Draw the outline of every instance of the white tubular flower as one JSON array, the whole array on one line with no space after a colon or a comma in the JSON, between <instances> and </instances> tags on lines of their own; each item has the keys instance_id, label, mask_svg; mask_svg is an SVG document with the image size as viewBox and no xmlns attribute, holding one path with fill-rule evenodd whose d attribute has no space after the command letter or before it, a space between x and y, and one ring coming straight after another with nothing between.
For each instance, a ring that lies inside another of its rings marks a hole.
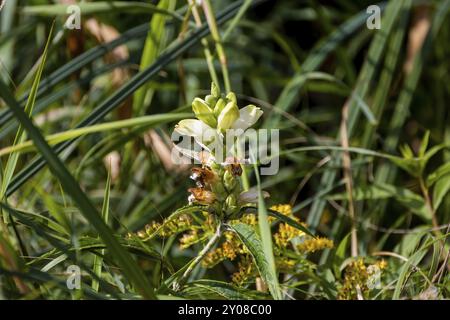
<instances>
[{"instance_id":1,"label":"white tubular flower","mask_svg":"<svg viewBox=\"0 0 450 320\"><path fill-rule=\"evenodd\" d=\"M255 124L259 119L262 116L263 112L261 109L253 105L249 105L239 110L239 118L233 123L232 128L233 129L241 129L245 131L247 129Z\"/></svg>"},{"instance_id":2,"label":"white tubular flower","mask_svg":"<svg viewBox=\"0 0 450 320\"><path fill-rule=\"evenodd\" d=\"M180 121L175 127L175 131L182 135L193 137L197 143L203 147L207 144L215 139L216 135L216 130L212 128L202 121L194 119L186 119Z\"/></svg>"},{"instance_id":3,"label":"white tubular flower","mask_svg":"<svg viewBox=\"0 0 450 320\"><path fill-rule=\"evenodd\" d=\"M175 144L174 143L174 148L180 152L181 154L189 159L193 159L197 161L197 163L210 166L212 163L216 162L216 158L207 151L202 151L198 152L194 150L186 148L181 147Z\"/></svg>"},{"instance_id":4,"label":"white tubular flower","mask_svg":"<svg viewBox=\"0 0 450 320\"><path fill-rule=\"evenodd\" d=\"M248 203L256 203L258 202L259 194L257 190L251 190L241 193L238 200L241 205ZM262 191L263 198L267 198L270 197L269 193L265 191Z\"/></svg>"},{"instance_id":5,"label":"white tubular flower","mask_svg":"<svg viewBox=\"0 0 450 320\"><path fill-rule=\"evenodd\" d=\"M202 121L195 119L185 119L185 120L178 121L180 122L175 126L175 131L176 131L182 135L190 136L196 138L196 137L200 138L205 134L203 133L209 130L215 130Z\"/></svg>"}]
</instances>

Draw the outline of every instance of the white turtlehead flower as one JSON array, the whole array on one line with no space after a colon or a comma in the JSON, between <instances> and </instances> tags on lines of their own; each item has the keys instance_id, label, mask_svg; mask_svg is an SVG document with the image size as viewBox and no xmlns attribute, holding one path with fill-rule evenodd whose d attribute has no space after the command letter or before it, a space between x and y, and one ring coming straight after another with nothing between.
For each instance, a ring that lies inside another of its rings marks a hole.
<instances>
[{"instance_id":1,"label":"white turtlehead flower","mask_svg":"<svg viewBox=\"0 0 450 320\"><path fill-rule=\"evenodd\" d=\"M175 130L178 134L185 136L193 137L198 146L212 154L210 161L215 161L214 156L218 150L222 150L224 138L225 130L232 129L237 131L242 130L241 134L256 123L264 112L259 108L253 105L249 105L241 109L238 108L235 94L231 92L227 94L226 98L220 98L220 94L216 86L212 83L211 95L208 95L206 99L195 98L192 104L193 111L198 119L188 119L182 120L176 125ZM180 145L176 148L189 158L198 160L200 155L198 151L190 150Z\"/></svg>"},{"instance_id":2,"label":"white turtlehead flower","mask_svg":"<svg viewBox=\"0 0 450 320\"><path fill-rule=\"evenodd\" d=\"M186 120L181 120L175 127L175 131L176 131L182 135L190 136L195 138L196 137L202 137L204 133L208 130L213 130L212 128L202 121L201 120L193 119L184 119Z\"/></svg>"},{"instance_id":3,"label":"white turtlehead flower","mask_svg":"<svg viewBox=\"0 0 450 320\"><path fill-rule=\"evenodd\" d=\"M245 131L247 129L255 124L259 119L262 116L263 112L261 109L253 105L249 105L239 110L239 118L233 123L232 128L233 129L241 129Z\"/></svg>"}]
</instances>

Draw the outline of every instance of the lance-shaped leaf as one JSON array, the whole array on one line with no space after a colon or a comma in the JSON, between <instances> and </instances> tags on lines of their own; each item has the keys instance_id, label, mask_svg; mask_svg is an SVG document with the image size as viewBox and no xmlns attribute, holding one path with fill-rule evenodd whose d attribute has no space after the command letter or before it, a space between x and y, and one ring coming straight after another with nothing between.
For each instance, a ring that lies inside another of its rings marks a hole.
<instances>
[{"instance_id":1,"label":"lance-shaped leaf","mask_svg":"<svg viewBox=\"0 0 450 320\"><path fill-rule=\"evenodd\" d=\"M274 299L281 300L282 296L279 288L277 276L274 267L270 263L267 258L265 254L264 248L260 237L251 226L242 223L238 223L230 226L230 227L238 236L242 242L247 248L250 252L253 258L257 268L261 276L268 288Z\"/></svg>"}]
</instances>

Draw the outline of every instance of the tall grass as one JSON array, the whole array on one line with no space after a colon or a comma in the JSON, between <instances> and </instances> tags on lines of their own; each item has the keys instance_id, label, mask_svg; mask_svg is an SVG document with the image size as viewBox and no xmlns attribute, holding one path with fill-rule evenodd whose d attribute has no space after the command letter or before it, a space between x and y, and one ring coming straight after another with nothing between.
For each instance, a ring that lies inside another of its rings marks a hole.
<instances>
[{"instance_id":1,"label":"tall grass","mask_svg":"<svg viewBox=\"0 0 450 320\"><path fill-rule=\"evenodd\" d=\"M159 298L282 299L434 299L449 298L450 155L449 0L424 1L402 0L377 3L381 11L381 30L371 30L366 27L368 1L283 0L205 1L198 7L195 1L94 1L81 3L81 30L65 29L67 5L59 1L8 1L0 13L0 299L155 299ZM219 221L216 229L210 226L211 207L187 204L190 167L172 163L170 135L177 121L193 117L190 104L194 98L208 94L212 80L223 93L236 92L238 105L254 104L265 110L258 127L280 129L280 154L280 171L274 176L261 176L250 166L245 166L240 181L243 190L256 190L259 196L256 205L246 207L230 221ZM233 245L235 252L208 266L208 259L226 244ZM73 290L67 284L73 265L81 268L81 287ZM370 287L373 267L380 271L379 285ZM196 239L183 250L183 244L190 236ZM190 220L190 227L179 227L184 218ZM289 239L282 243L281 229ZM247 270L244 281L235 280ZM305 250L307 244L318 248Z\"/></svg>"}]
</instances>

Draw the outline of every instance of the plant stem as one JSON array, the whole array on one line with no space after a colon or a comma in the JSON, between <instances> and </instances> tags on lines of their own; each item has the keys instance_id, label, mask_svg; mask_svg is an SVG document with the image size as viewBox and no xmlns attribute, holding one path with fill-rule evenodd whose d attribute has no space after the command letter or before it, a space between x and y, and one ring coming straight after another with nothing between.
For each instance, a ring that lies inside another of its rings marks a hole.
<instances>
[{"instance_id":1,"label":"plant stem","mask_svg":"<svg viewBox=\"0 0 450 320\"><path fill-rule=\"evenodd\" d=\"M174 283L173 287L174 291L178 291L181 289L188 279L190 275L194 269L201 261L209 251L216 243L220 238L222 234L222 224L220 221L215 232L203 249L200 252L195 259L191 262L186 270L180 278L179 280Z\"/></svg>"},{"instance_id":2,"label":"plant stem","mask_svg":"<svg viewBox=\"0 0 450 320\"><path fill-rule=\"evenodd\" d=\"M353 184L350 153L347 151L342 153L342 157L344 174L346 189L348 196L348 209L351 220L351 253L352 257L358 257L358 243L356 221L356 214L354 206L353 197ZM349 147L348 127L347 126L348 121L349 101L351 100L347 100L342 110L342 118L340 131L341 137L341 143L343 148L348 149Z\"/></svg>"},{"instance_id":3,"label":"plant stem","mask_svg":"<svg viewBox=\"0 0 450 320\"><path fill-rule=\"evenodd\" d=\"M215 18L213 13L211 4L209 0L203 0L202 2L203 10L205 15L213 38L215 42L217 52L222 69L226 93L231 91L231 89L229 77L227 65L227 61L224 49L222 45L221 40L220 34L218 30Z\"/></svg>"},{"instance_id":4,"label":"plant stem","mask_svg":"<svg viewBox=\"0 0 450 320\"><path fill-rule=\"evenodd\" d=\"M215 83L219 89L220 91L220 84L214 67L213 60L213 56L209 48L208 42L206 38L201 38L201 42L204 48L204 52L208 68L211 78ZM200 27L202 24L199 12L195 3L195 0L189 0L189 4L190 4L193 16L197 27Z\"/></svg>"},{"instance_id":5,"label":"plant stem","mask_svg":"<svg viewBox=\"0 0 450 320\"><path fill-rule=\"evenodd\" d=\"M436 229L435 232L438 236L442 234L438 230L439 225L436 216L435 211L433 207L432 202L430 198L428 190L422 177L420 177L419 180L420 187L423 195L425 199L426 206L428 210L431 217L433 228Z\"/></svg>"}]
</instances>

